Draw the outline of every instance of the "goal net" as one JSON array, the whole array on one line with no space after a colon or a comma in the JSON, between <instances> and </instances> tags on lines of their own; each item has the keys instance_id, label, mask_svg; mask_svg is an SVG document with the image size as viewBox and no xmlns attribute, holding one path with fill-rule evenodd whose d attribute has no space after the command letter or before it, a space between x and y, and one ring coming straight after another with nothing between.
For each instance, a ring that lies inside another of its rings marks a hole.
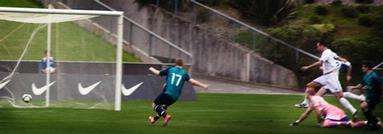
<instances>
[{"instance_id":1,"label":"goal net","mask_svg":"<svg viewBox=\"0 0 383 134\"><path fill-rule=\"evenodd\" d=\"M33 108L46 107L63 107L72 108L120 110L121 93L120 89L121 85L122 35L122 12L75 10L50 9L12 8L0 7L0 103L1 107ZM28 103L24 102L22 96L29 93L33 99Z\"/></svg>"}]
</instances>

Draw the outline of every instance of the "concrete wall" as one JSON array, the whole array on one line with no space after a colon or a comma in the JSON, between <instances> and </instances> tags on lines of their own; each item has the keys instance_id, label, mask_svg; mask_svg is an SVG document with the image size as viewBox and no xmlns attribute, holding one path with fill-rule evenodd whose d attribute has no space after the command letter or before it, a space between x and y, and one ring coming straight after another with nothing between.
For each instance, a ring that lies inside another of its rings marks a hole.
<instances>
[{"instance_id":1,"label":"concrete wall","mask_svg":"<svg viewBox=\"0 0 383 134\"><path fill-rule=\"evenodd\" d=\"M202 27L193 25L191 22L155 7L145 7L140 10L134 0L104 0L102 1L114 8L124 11L127 16L131 18L169 40L178 45L182 48L192 53L194 57L193 73L235 80L243 81L276 85L286 87L293 87L297 86L297 78L293 72L272 62L233 42L231 42ZM167 51L160 47L156 47L152 49L154 53L163 54Z\"/></svg>"},{"instance_id":2,"label":"concrete wall","mask_svg":"<svg viewBox=\"0 0 383 134\"><path fill-rule=\"evenodd\" d=\"M248 82L270 84L285 87L297 87L297 78L293 72L272 62L233 42L231 42L212 32L199 26L194 25L189 21L158 8L152 6L139 9L138 5L132 0L101 0L106 4L120 11L124 11L126 16L132 19L172 42L182 48L192 53L194 57L194 63L192 67L192 71L194 74L198 74L228 79ZM173 51L170 52L168 47L161 46L159 41L153 40L152 53L159 56L165 56L170 54L174 57L182 57L179 52ZM66 0L66 2L70 2L70 0ZM77 6L81 8L85 6Z\"/></svg>"}]
</instances>

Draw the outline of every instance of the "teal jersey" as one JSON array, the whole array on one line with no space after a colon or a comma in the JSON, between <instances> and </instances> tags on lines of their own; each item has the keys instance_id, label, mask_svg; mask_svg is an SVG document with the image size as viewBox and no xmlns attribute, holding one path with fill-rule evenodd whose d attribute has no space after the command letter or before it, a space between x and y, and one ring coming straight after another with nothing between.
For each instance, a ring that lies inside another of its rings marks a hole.
<instances>
[{"instance_id":1,"label":"teal jersey","mask_svg":"<svg viewBox=\"0 0 383 134\"><path fill-rule=\"evenodd\" d=\"M366 87L365 92L367 99L379 99L381 95L381 89L382 79L373 71L370 72L370 73L363 76L362 82L361 84Z\"/></svg>"},{"instance_id":2,"label":"teal jersey","mask_svg":"<svg viewBox=\"0 0 383 134\"><path fill-rule=\"evenodd\" d=\"M190 76L182 68L176 67L170 67L170 68L160 71L160 76L167 76L166 81L164 88L164 93L170 96L175 100L177 100L181 94L183 85L184 85L185 81L189 81L190 80Z\"/></svg>"}]
</instances>

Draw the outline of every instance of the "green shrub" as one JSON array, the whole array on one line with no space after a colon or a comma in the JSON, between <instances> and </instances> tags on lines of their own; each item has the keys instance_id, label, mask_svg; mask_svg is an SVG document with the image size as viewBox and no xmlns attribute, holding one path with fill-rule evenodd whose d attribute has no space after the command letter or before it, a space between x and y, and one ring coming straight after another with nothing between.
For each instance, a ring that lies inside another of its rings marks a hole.
<instances>
[{"instance_id":1,"label":"green shrub","mask_svg":"<svg viewBox=\"0 0 383 134\"><path fill-rule=\"evenodd\" d=\"M274 28L269 30L271 35L275 37L293 44L299 45L296 47L304 47L305 45L321 39L323 34L318 30L309 25L288 25L286 26L281 27L277 28ZM298 46L301 45L303 46ZM312 48L311 46L310 49Z\"/></svg>"},{"instance_id":2,"label":"green shrub","mask_svg":"<svg viewBox=\"0 0 383 134\"><path fill-rule=\"evenodd\" d=\"M357 6L356 9L359 13L365 14L369 13L370 9L370 7L369 6L361 5L359 6Z\"/></svg>"},{"instance_id":3,"label":"green shrub","mask_svg":"<svg viewBox=\"0 0 383 134\"><path fill-rule=\"evenodd\" d=\"M252 32L244 31L246 32L241 32L236 35L235 35L234 39L235 37L235 42L239 43L239 44L247 46L249 48L253 48L253 43L254 37Z\"/></svg>"},{"instance_id":4,"label":"green shrub","mask_svg":"<svg viewBox=\"0 0 383 134\"><path fill-rule=\"evenodd\" d=\"M158 0L160 1L154 0L135 0L135 3L138 3L140 10L143 7L150 5L150 4L159 6L160 7L164 9L169 11L173 11L177 8L179 10L185 10L189 9L190 0L176 0L178 1L170 0Z\"/></svg>"},{"instance_id":5,"label":"green shrub","mask_svg":"<svg viewBox=\"0 0 383 134\"><path fill-rule=\"evenodd\" d=\"M374 20L373 17L372 17L368 15L363 15L365 16L361 16L358 21L358 23L359 25L369 27L373 25L374 24Z\"/></svg>"},{"instance_id":6,"label":"green shrub","mask_svg":"<svg viewBox=\"0 0 383 134\"><path fill-rule=\"evenodd\" d=\"M354 8L350 7L343 7L342 9L341 7L341 12L343 16L343 17L348 18L354 18L358 17L359 14L358 13Z\"/></svg>"},{"instance_id":7,"label":"green shrub","mask_svg":"<svg viewBox=\"0 0 383 134\"><path fill-rule=\"evenodd\" d=\"M286 26L279 28L272 29L270 32L271 34L272 35L280 39L291 42L298 40L301 36L301 32L302 32L304 28L302 26L296 25L289 25L291 26Z\"/></svg>"},{"instance_id":8,"label":"green shrub","mask_svg":"<svg viewBox=\"0 0 383 134\"><path fill-rule=\"evenodd\" d=\"M381 16L376 19L374 24L372 28L373 34L375 34L375 35L383 38L383 16Z\"/></svg>"},{"instance_id":9,"label":"green shrub","mask_svg":"<svg viewBox=\"0 0 383 134\"><path fill-rule=\"evenodd\" d=\"M201 9L203 10L198 10L196 14L196 19L197 23L203 23L208 21L211 15L209 11L207 10L205 10Z\"/></svg>"},{"instance_id":10,"label":"green shrub","mask_svg":"<svg viewBox=\"0 0 383 134\"><path fill-rule=\"evenodd\" d=\"M315 24L311 26L316 29L322 33L326 33L331 32L335 30L335 25L333 24Z\"/></svg>"},{"instance_id":11,"label":"green shrub","mask_svg":"<svg viewBox=\"0 0 383 134\"><path fill-rule=\"evenodd\" d=\"M310 16L309 20L311 24L318 24L322 22L321 18L315 15L311 16Z\"/></svg>"},{"instance_id":12,"label":"green shrub","mask_svg":"<svg viewBox=\"0 0 383 134\"><path fill-rule=\"evenodd\" d=\"M382 61L381 60L383 59L383 54L382 56L383 50L383 45L381 45L383 42L383 38L373 37L367 37L369 38L364 38L360 39L350 38L338 39L332 42L330 47L335 51L336 51L338 55L341 55L350 60L353 65L355 66L359 66L359 68L362 61L367 60L372 61L377 63Z\"/></svg>"},{"instance_id":13,"label":"green shrub","mask_svg":"<svg viewBox=\"0 0 383 134\"><path fill-rule=\"evenodd\" d=\"M253 20L259 24L262 25L266 26L278 24L284 21L295 17L296 16L296 12L298 5L298 1L294 0L233 0L229 1L231 6L241 12L241 14L245 17Z\"/></svg>"},{"instance_id":14,"label":"green shrub","mask_svg":"<svg viewBox=\"0 0 383 134\"><path fill-rule=\"evenodd\" d=\"M315 13L318 15L324 16L328 14L329 14L329 10L324 6L316 6L315 9Z\"/></svg>"},{"instance_id":15,"label":"green shrub","mask_svg":"<svg viewBox=\"0 0 383 134\"><path fill-rule=\"evenodd\" d=\"M301 72L298 70L301 65L306 65L314 62L312 58L304 55L300 54L296 57L297 56L295 51L281 44L271 41L267 39L263 39L263 42L258 41L256 42L263 45L257 45L257 48L262 56L267 58L271 60L276 63L295 71L297 73ZM283 27L273 28L269 29L269 33L273 36L303 50L308 50L311 54L315 51L312 46L313 43L321 38L321 33L317 30L308 25L288 25Z\"/></svg>"},{"instance_id":16,"label":"green shrub","mask_svg":"<svg viewBox=\"0 0 383 134\"><path fill-rule=\"evenodd\" d=\"M365 4L370 4L374 2L374 0L355 0L356 3Z\"/></svg>"},{"instance_id":17,"label":"green shrub","mask_svg":"<svg viewBox=\"0 0 383 134\"><path fill-rule=\"evenodd\" d=\"M305 3L310 4L314 3L316 1L314 0L304 0Z\"/></svg>"},{"instance_id":18,"label":"green shrub","mask_svg":"<svg viewBox=\"0 0 383 134\"><path fill-rule=\"evenodd\" d=\"M342 1L340 0L335 0L330 4L334 6L338 6L342 5Z\"/></svg>"}]
</instances>

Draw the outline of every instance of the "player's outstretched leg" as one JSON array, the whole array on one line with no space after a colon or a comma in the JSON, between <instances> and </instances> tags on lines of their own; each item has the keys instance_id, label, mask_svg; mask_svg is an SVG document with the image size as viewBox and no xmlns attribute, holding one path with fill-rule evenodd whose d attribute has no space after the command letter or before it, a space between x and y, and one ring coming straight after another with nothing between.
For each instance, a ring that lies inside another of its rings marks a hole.
<instances>
[{"instance_id":1,"label":"player's outstretched leg","mask_svg":"<svg viewBox=\"0 0 383 134\"><path fill-rule=\"evenodd\" d=\"M363 127L367 125L367 121L359 121L355 122L352 122L351 124L352 128L358 128Z\"/></svg>"},{"instance_id":2,"label":"player's outstretched leg","mask_svg":"<svg viewBox=\"0 0 383 134\"><path fill-rule=\"evenodd\" d=\"M163 126L167 126L168 123L171 118L171 115L167 114L166 109L167 107L164 105L156 105L154 108L155 112L156 110L157 116L153 118L158 120L160 117L163 117Z\"/></svg>"},{"instance_id":3,"label":"player's outstretched leg","mask_svg":"<svg viewBox=\"0 0 383 134\"><path fill-rule=\"evenodd\" d=\"M358 111L358 110L353 107L350 102L346 99L345 98L343 94L343 92L338 92L336 93L335 94L337 99L344 108L345 108L352 113L352 117L353 119L351 120L355 121L357 117Z\"/></svg>"},{"instance_id":4,"label":"player's outstretched leg","mask_svg":"<svg viewBox=\"0 0 383 134\"><path fill-rule=\"evenodd\" d=\"M320 84L314 81L310 81L312 82L309 82L306 86L305 92L309 89L314 88L315 90L315 88L320 86ZM305 96L303 101L300 103L294 105L295 107L300 108L307 108L308 106L308 102L306 96Z\"/></svg>"},{"instance_id":5,"label":"player's outstretched leg","mask_svg":"<svg viewBox=\"0 0 383 134\"><path fill-rule=\"evenodd\" d=\"M350 122L346 121L336 121L328 120L326 119L323 123L322 127L324 128L328 128L338 126L349 126L350 124Z\"/></svg>"},{"instance_id":6,"label":"player's outstretched leg","mask_svg":"<svg viewBox=\"0 0 383 134\"><path fill-rule=\"evenodd\" d=\"M366 118L368 122L367 126L370 128L374 129L378 129L379 128L381 123L379 123L379 121L377 117L373 114L372 110L374 109L373 107L369 107L368 104L369 103L363 102L361 105L361 107Z\"/></svg>"},{"instance_id":7,"label":"player's outstretched leg","mask_svg":"<svg viewBox=\"0 0 383 134\"><path fill-rule=\"evenodd\" d=\"M358 95L351 92L344 92L343 95L344 97L353 99L357 100L361 102L365 101L365 96L363 95Z\"/></svg>"},{"instance_id":8,"label":"player's outstretched leg","mask_svg":"<svg viewBox=\"0 0 383 134\"><path fill-rule=\"evenodd\" d=\"M171 118L171 116L172 115L168 114L164 117L163 123L163 127L164 125L166 127Z\"/></svg>"},{"instance_id":9,"label":"player's outstretched leg","mask_svg":"<svg viewBox=\"0 0 383 134\"><path fill-rule=\"evenodd\" d=\"M305 97L304 96L304 100L300 103L295 104L294 106L297 108L307 108L308 106L307 102L307 98Z\"/></svg>"}]
</instances>

